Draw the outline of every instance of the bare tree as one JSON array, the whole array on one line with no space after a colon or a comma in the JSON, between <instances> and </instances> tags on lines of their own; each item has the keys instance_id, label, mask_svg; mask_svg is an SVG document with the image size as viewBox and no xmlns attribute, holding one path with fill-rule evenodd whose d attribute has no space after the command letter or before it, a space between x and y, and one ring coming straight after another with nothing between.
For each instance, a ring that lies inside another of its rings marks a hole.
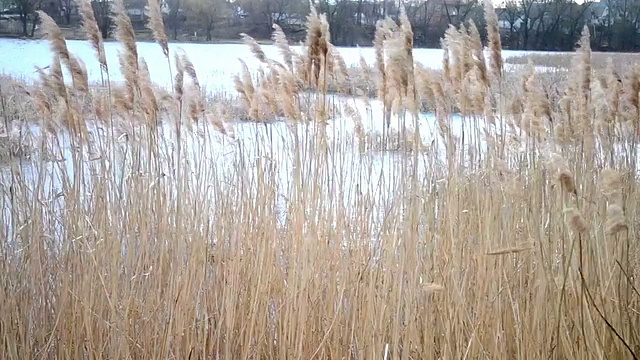
<instances>
[{"instance_id":1,"label":"bare tree","mask_svg":"<svg viewBox=\"0 0 640 360\"><path fill-rule=\"evenodd\" d=\"M472 14L472 13L478 6L478 0L444 0L444 9L449 23L455 25L453 26L458 26L468 20Z\"/></svg>"},{"instance_id":2,"label":"bare tree","mask_svg":"<svg viewBox=\"0 0 640 360\"><path fill-rule=\"evenodd\" d=\"M194 28L204 31L207 41L211 41L213 37L213 31L222 21L231 15L231 4L224 0L186 0L184 5L185 7L186 16Z\"/></svg>"},{"instance_id":3,"label":"bare tree","mask_svg":"<svg viewBox=\"0 0 640 360\"><path fill-rule=\"evenodd\" d=\"M172 36L173 40L177 40L179 31L182 27L182 24L186 21L186 17L184 13L183 4L184 0L168 0L167 3L169 7L169 12L168 16L166 20L166 24L172 32Z\"/></svg>"},{"instance_id":4,"label":"bare tree","mask_svg":"<svg viewBox=\"0 0 640 360\"><path fill-rule=\"evenodd\" d=\"M573 47L578 40L583 28L589 22L589 10L593 1L587 0L580 4L575 4L570 7L571 11L568 12L564 18L562 29L562 33L566 34L566 41L559 46L563 47Z\"/></svg>"},{"instance_id":5,"label":"bare tree","mask_svg":"<svg viewBox=\"0 0 640 360\"><path fill-rule=\"evenodd\" d=\"M531 31L539 31L546 12L546 5L544 1L532 0L520 0L520 9L522 16L522 47L527 50L532 47L531 40Z\"/></svg>"},{"instance_id":6,"label":"bare tree","mask_svg":"<svg viewBox=\"0 0 640 360\"><path fill-rule=\"evenodd\" d=\"M508 0L505 4L505 8L503 9L503 13L505 18L508 23L509 27L508 43L512 47L519 48L519 38L517 35L517 30L519 30L522 25L522 12L516 0Z\"/></svg>"},{"instance_id":7,"label":"bare tree","mask_svg":"<svg viewBox=\"0 0 640 360\"><path fill-rule=\"evenodd\" d=\"M93 0L91 4L95 15L96 21L98 25L103 38L106 39L110 37L111 33L112 26L111 11L111 0Z\"/></svg>"},{"instance_id":8,"label":"bare tree","mask_svg":"<svg viewBox=\"0 0 640 360\"><path fill-rule=\"evenodd\" d=\"M60 10L62 11L63 16L64 20L67 25L71 24L71 18L72 10L74 5L74 1L72 0L59 0L58 2Z\"/></svg>"},{"instance_id":9,"label":"bare tree","mask_svg":"<svg viewBox=\"0 0 640 360\"><path fill-rule=\"evenodd\" d=\"M609 28L611 41L614 46L619 49L625 51L633 50L639 46L637 38L639 37L640 27L640 2L637 0L608 0L610 21Z\"/></svg>"},{"instance_id":10,"label":"bare tree","mask_svg":"<svg viewBox=\"0 0 640 360\"><path fill-rule=\"evenodd\" d=\"M305 17L309 10L309 6L307 2L296 0L239 0L238 3L242 9L247 15L247 21L250 26L254 27L253 32L262 37L270 36L273 24L277 24L287 31L293 25L297 23L303 23Z\"/></svg>"},{"instance_id":11,"label":"bare tree","mask_svg":"<svg viewBox=\"0 0 640 360\"><path fill-rule=\"evenodd\" d=\"M406 5L407 16L408 16L412 24L415 37L414 42L420 44L426 44L432 46L439 46L439 40L446 29L447 25L446 23L436 16L437 12L435 7L432 1L422 1L420 2L411 2Z\"/></svg>"},{"instance_id":12,"label":"bare tree","mask_svg":"<svg viewBox=\"0 0 640 360\"><path fill-rule=\"evenodd\" d=\"M28 36L32 36L35 30L35 26L37 19L35 11L39 10L40 4L40 0L15 0L14 3L18 12L19 19L22 25L22 35L26 37ZM32 25L31 34L29 31L28 24L31 19Z\"/></svg>"}]
</instances>

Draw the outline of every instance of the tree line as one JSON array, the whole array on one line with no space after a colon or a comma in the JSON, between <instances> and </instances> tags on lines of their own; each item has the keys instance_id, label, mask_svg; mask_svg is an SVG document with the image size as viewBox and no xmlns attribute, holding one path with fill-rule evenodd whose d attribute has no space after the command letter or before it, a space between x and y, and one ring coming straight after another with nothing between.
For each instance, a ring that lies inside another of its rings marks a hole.
<instances>
[{"instance_id":1,"label":"tree line","mask_svg":"<svg viewBox=\"0 0 640 360\"><path fill-rule=\"evenodd\" d=\"M440 47L440 41L448 27L464 25L473 21L480 30L485 28L482 4L480 0L303 0L163 0L162 7L168 34L176 41L208 41L236 39L241 32L259 39L269 39L273 24L278 24L292 40L300 40L304 35L306 17L312 6L325 15L330 26L332 43L339 46L369 46L372 42L377 21L389 16L396 19L400 11L400 6L404 6L413 28L415 47ZM640 51L640 0L586 0L579 4L572 0L508 0L496 3L503 46L508 49L539 50L573 50L584 25L589 26L592 36L592 49L602 51ZM0 0L2 7L0 22L15 21L21 23L22 36L33 36L37 25L36 10L43 10L64 26L77 27L80 19L74 0ZM113 25L110 16L112 0L93 0L92 5L103 36L109 39ZM134 25L138 31L144 32L148 12L146 0L125 0L125 4Z\"/></svg>"}]
</instances>

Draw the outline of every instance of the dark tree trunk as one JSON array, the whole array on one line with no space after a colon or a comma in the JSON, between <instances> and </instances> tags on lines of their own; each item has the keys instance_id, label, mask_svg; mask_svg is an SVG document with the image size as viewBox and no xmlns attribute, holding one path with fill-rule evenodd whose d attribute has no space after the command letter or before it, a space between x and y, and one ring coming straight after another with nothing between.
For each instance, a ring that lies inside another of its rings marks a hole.
<instances>
[{"instance_id":1,"label":"dark tree trunk","mask_svg":"<svg viewBox=\"0 0 640 360\"><path fill-rule=\"evenodd\" d=\"M173 40L177 40L178 36L178 32L180 25L180 11L181 5L180 0L176 0L173 4L174 6L171 10L170 22L172 33Z\"/></svg>"},{"instance_id":2,"label":"dark tree trunk","mask_svg":"<svg viewBox=\"0 0 640 360\"><path fill-rule=\"evenodd\" d=\"M110 35L111 20L109 15L110 11L110 4L105 0L100 0L96 1L92 1L92 7L94 11L100 32L101 32L103 39L108 39Z\"/></svg>"},{"instance_id":3,"label":"dark tree trunk","mask_svg":"<svg viewBox=\"0 0 640 360\"><path fill-rule=\"evenodd\" d=\"M212 35L214 26L211 23L207 26L206 31L206 41L212 41Z\"/></svg>"},{"instance_id":4,"label":"dark tree trunk","mask_svg":"<svg viewBox=\"0 0 640 360\"><path fill-rule=\"evenodd\" d=\"M20 16L20 20L22 24L22 35L26 37L28 36L28 15L24 13L21 13Z\"/></svg>"},{"instance_id":5,"label":"dark tree trunk","mask_svg":"<svg viewBox=\"0 0 640 360\"><path fill-rule=\"evenodd\" d=\"M35 15L34 14L34 19L33 19L31 28L30 37L34 38L36 26L39 20L39 16Z\"/></svg>"}]
</instances>

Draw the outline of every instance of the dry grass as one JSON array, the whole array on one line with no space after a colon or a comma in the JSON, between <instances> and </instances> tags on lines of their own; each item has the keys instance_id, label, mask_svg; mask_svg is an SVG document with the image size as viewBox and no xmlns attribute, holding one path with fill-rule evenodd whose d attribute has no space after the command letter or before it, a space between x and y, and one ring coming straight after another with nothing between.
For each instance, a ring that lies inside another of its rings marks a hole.
<instances>
[{"instance_id":1,"label":"dry grass","mask_svg":"<svg viewBox=\"0 0 640 360\"><path fill-rule=\"evenodd\" d=\"M517 358L537 359L636 358L640 351L639 245L636 240L640 198L637 166L640 119L640 71L597 67L588 48L578 48L564 80L553 84L531 69L515 74L502 71L499 44L491 36L489 64L480 56L482 46L474 26L449 30L443 42L446 56L442 73L425 69L413 63L411 30L406 19L381 21L376 32L377 62L348 71L329 40L325 18L312 12L305 52L293 53L277 27L273 38L284 55L284 65L265 57L258 43L244 37L265 66L256 74L246 70L235 79L241 105L223 94L204 95L187 55L178 53L172 90L154 87L124 14L116 13L116 33L125 46L121 61L127 82L85 89L86 72L68 51L54 23L46 23L55 59L36 85L21 85L23 99L17 102L2 84L2 116L33 125L35 154L27 161L10 163L0 169L0 301L0 333L2 358L151 358L155 359L256 358L404 359ZM367 119L350 105L358 96L376 93L385 114ZM422 144L418 107L434 109L436 135L431 144ZM332 120L340 118L339 108L354 122L353 141L330 137ZM398 133L368 134L363 124L373 120L405 124ZM169 57L157 18L151 26L164 54ZM102 64L100 37L90 36L106 76L111 64ZM467 125L461 135L453 131L456 115ZM342 104L329 95L331 88L348 95ZM74 74L72 86L65 85L62 65ZM262 126L237 123L236 111ZM486 8L489 26L495 26L491 7ZM84 29L93 29L91 17L85 17ZM243 130L249 140L242 141L234 130ZM282 118L285 127L265 123ZM286 150L277 143L287 137Z\"/></svg>"},{"instance_id":2,"label":"dry grass","mask_svg":"<svg viewBox=\"0 0 640 360\"><path fill-rule=\"evenodd\" d=\"M506 63L518 65L526 65L531 61L534 65L552 68L567 69L571 69L573 56L571 53L540 53L538 54L529 54L517 56L511 56L505 60ZM640 63L640 55L633 53L614 53L594 52L592 55L592 63L597 70L604 70L609 60L611 60L617 69L627 72Z\"/></svg>"}]
</instances>

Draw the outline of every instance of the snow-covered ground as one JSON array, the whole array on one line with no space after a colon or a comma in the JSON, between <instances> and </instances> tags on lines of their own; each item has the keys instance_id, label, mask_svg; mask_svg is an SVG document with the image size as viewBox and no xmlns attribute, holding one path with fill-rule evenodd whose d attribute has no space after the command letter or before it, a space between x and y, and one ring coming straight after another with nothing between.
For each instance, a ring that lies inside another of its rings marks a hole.
<instances>
[{"instance_id":1,"label":"snow-covered ground","mask_svg":"<svg viewBox=\"0 0 640 360\"><path fill-rule=\"evenodd\" d=\"M171 52L184 51L193 63L201 85L209 91L219 91L236 92L232 77L242 71L239 59L242 59L252 70L256 70L261 64L253 55L248 46L241 44L214 44L170 43ZM27 79L37 79L36 67L45 67L49 65L52 57L48 40L32 40L0 39L0 72ZM171 76L166 59L163 55L160 46L153 42L138 42L138 55L145 59L148 65L152 81L161 86L170 86ZM365 131L374 135L382 133L382 105L376 99L366 103L359 99L335 99L339 103L348 102L361 116ZM69 50L85 63L91 81L99 82L101 75L95 53L87 41L72 40L67 42ZM358 65L362 56L370 66L375 66L375 54L373 48L347 48L338 48L348 65ZM441 49L428 49L416 48L414 52L414 59L426 67L436 69L441 68L443 52ZM116 42L105 42L105 49L110 69L111 81L123 81L119 68L118 54L122 46ZM433 114L421 114L420 123L420 131L423 143L430 144L438 134ZM346 118L334 125L345 131L353 138L354 122ZM281 60L278 49L270 44L261 47L270 59ZM460 135L463 127L455 115L451 120L452 131ZM243 128L251 126L246 124L234 124L235 132L241 138L245 136ZM504 57L521 55L527 53L519 51L504 51ZM392 130L400 130L401 124L397 119L391 123ZM409 128L414 121L408 120ZM170 56L173 68L173 56ZM296 45L294 49L301 50ZM273 124L268 127L278 127Z\"/></svg>"},{"instance_id":2,"label":"snow-covered ground","mask_svg":"<svg viewBox=\"0 0 640 360\"><path fill-rule=\"evenodd\" d=\"M257 69L260 64L245 44L198 44L188 43L180 44L170 43L171 51L184 51L193 63L201 84L209 91L220 90L234 92L233 76L241 72L239 58L244 60L251 69ZM44 40L28 40L0 39L0 72L28 79L37 79L35 67L48 67L52 57L48 41ZM229 153L242 147L244 154L249 154L248 149L253 149L259 144L263 147L268 143L269 148L276 148L279 157L291 158L291 150L290 128L283 123L263 125L237 123L231 125L236 136L236 140L224 142L226 149L208 149L207 153ZM373 137L382 136L383 130L382 104L376 100L365 102L360 99L347 99L333 98L337 103L343 105L347 103L360 114L365 133ZM158 44L151 42L138 42L138 55L147 61L153 82L163 86L169 86L171 78L167 63ZM355 122L347 117L330 122L327 132L331 134L341 134L335 140L351 147L350 151L355 156L362 156L354 132ZM93 50L87 41L67 41L69 50L81 59L86 65L90 79L96 82L100 80L99 66ZM439 137L434 114L420 114L419 130L423 144L432 144ZM361 56L373 67L375 60L374 48L338 48L348 65L358 65ZM414 58L428 68L441 68L443 52L439 49L414 49ZM121 47L118 42L106 42L105 47L112 81L123 81L118 64L118 53ZM469 135L478 124L470 122L464 123L454 116L450 120L449 126L455 136L460 136L464 128L467 135L465 142L469 143ZM262 47L268 57L277 60L281 60L277 47L268 45ZM396 151L369 151L373 156L381 159L399 156ZM404 126L399 119L393 118L390 130L398 134ZM503 53L505 57L521 55L524 53L512 51ZM408 118L405 125L411 130L414 126L412 119ZM276 160L282 167L288 160L282 158ZM272 134L281 134L277 140ZM216 144L211 146L217 147L221 144ZM377 173L381 169L374 169Z\"/></svg>"},{"instance_id":3,"label":"snow-covered ground","mask_svg":"<svg viewBox=\"0 0 640 360\"><path fill-rule=\"evenodd\" d=\"M258 69L259 63L244 44L214 44L170 43L170 51L183 50L192 62L198 74L200 82L210 90L233 90L233 75L240 73L241 69L239 58L244 60L251 69ZM0 39L0 73L10 74L17 77L28 79L36 79L35 67L47 67L50 63L52 58L48 42L43 40ZM152 80L159 85L165 86L171 83L167 63L158 44L151 42L137 42L138 53L148 64ZM99 67L93 50L87 41L69 40L67 44L70 51L77 56L86 64L90 81L100 82ZM362 55L371 67L376 61L373 47L353 48L340 47L339 50L348 66L358 64ZM416 48L413 53L415 60L429 68L438 69L442 66L443 50ZM119 68L118 53L122 46L116 42L105 42L105 50L110 69L110 76L113 81L123 81ZM271 45L261 46L270 59L281 60L276 47ZM503 58L527 54L523 51L503 51Z\"/></svg>"},{"instance_id":4,"label":"snow-covered ground","mask_svg":"<svg viewBox=\"0 0 640 360\"><path fill-rule=\"evenodd\" d=\"M286 212L288 197L291 193L294 166L306 165L304 183L312 183L319 179L325 184L322 188L323 204L336 204L337 198L342 198L345 206L354 205L359 195L374 198L374 207L382 214L402 193L410 178L418 177L420 183L426 186L439 173L446 172L444 146L414 155L387 149L372 149L362 152L354 132L355 122L345 117L329 121L325 130L330 142L326 150L330 155L323 160L308 151L296 148L291 126L284 122L265 124L233 123L234 139L216 135L214 130L196 131L184 137L183 154L187 153L194 183L211 182L214 178L211 166L215 168L215 182L221 184L237 181L239 168L247 171L254 188L263 180L258 179L257 166L267 164L275 169L274 177L278 187L280 211ZM203 44L170 44L171 51L184 50L194 65L201 84L209 91L234 91L233 76L241 71L239 58L243 59L251 69L257 69L259 65L247 46L240 44L211 45ZM37 79L35 68L49 66L52 57L47 41L33 41L0 39L0 72L27 79ZM48 163L42 168L36 163L22 163L23 179L36 179L38 171L48 172L46 183L51 198L62 191L62 175L73 172L71 145L63 139L64 146L62 163ZM380 101L365 102L359 99L332 98L339 104L349 103L360 114L364 132L373 137L383 134L383 111ZM152 79L158 85L169 86L171 79L166 60L157 43L139 42L138 54L147 61ZM85 63L91 81L99 82L100 78L98 63L90 45L84 41L68 41L68 48ZM422 143L428 145L441 140L434 114L421 114L418 122ZM469 121L464 122L454 116L448 124L455 137L466 133L465 143L468 147L476 128L484 129L484 125ZM372 67L375 56L373 48L338 48L348 65L358 65L361 54ZM437 49L415 49L414 58L428 68L441 68L443 51ZM119 43L107 42L105 46L112 81L123 81L118 65ZM163 151L175 156L175 133L172 125L164 124L162 143ZM10 225L9 194L5 190L0 199L2 223ZM406 124L410 135L414 127L412 119L408 116L404 125L395 117L391 124L391 131L399 135ZM11 174L8 167L1 166L0 179L3 184L11 184ZM268 58L279 60L278 50L273 46L262 46ZM294 124L300 134L308 134L316 124ZM434 151L439 151L441 163L435 163ZM504 56L517 56L523 52L505 52ZM206 178L195 172L208 168ZM319 166L314 166L313 161L326 161ZM11 234L10 229L4 228L0 233ZM474 146L484 147L483 141L478 141ZM303 162L296 162L296 157L303 157ZM167 168L166 172L170 177L173 171ZM59 210L65 205L58 203ZM199 167L198 160L204 160Z\"/></svg>"},{"instance_id":5,"label":"snow-covered ground","mask_svg":"<svg viewBox=\"0 0 640 360\"><path fill-rule=\"evenodd\" d=\"M239 123L234 126L235 138L230 138L203 127L183 133L182 152L184 158L181 173L189 179L191 191L197 192L198 199L213 204L220 193L234 194L238 186L251 195L273 188L277 193L275 212L281 222L285 223L291 203L302 199L291 198L300 195L294 188L305 187L304 196L319 195L319 203L307 203L309 215L318 211L317 205L326 207L323 213L338 213L339 209L350 209L368 199L372 232L380 228L385 215L394 207L401 209L414 180L421 186L430 187L446 172L446 164L437 160L432 151L409 153L401 151L372 149L360 151L353 132L354 124L345 119L328 122L324 128L314 123L290 125L283 121L267 125L255 123ZM10 194L6 189L17 181L22 192L35 195L38 174L45 173L42 194L36 197L50 206L50 212L43 214L43 221L53 224L57 233L56 237L64 238L64 229L54 219L64 212L66 183L71 188L77 188L74 182L75 167L70 139L66 136L61 139L63 150L54 161L42 163L25 161L17 164L20 176L15 178L11 167L0 166L0 182L8 187L0 193L0 237L14 238ZM92 194L94 176L105 176L99 161L88 160L96 155L85 153L86 164L82 189L84 194ZM160 152L176 160L175 126L166 122L162 128ZM432 115L422 114L419 119L420 131L423 142L436 137L435 119ZM170 194L176 183L175 168L165 161L162 171L165 177L154 181L165 184ZM365 130L368 134L382 134L383 123L377 115L362 120ZM294 141L296 131L302 137L323 131L328 140L325 148L318 142ZM451 121L453 133L461 134L463 128L469 135L473 126L471 122ZM116 170L116 185L136 171L126 166L125 175L120 166ZM367 104L357 103L362 112L381 113L376 102L366 111ZM393 122L391 128L397 132L401 130L399 122ZM123 196L127 197L133 195L125 187ZM92 197L87 195L87 205L90 209ZM414 127L407 118L409 133Z\"/></svg>"}]
</instances>

